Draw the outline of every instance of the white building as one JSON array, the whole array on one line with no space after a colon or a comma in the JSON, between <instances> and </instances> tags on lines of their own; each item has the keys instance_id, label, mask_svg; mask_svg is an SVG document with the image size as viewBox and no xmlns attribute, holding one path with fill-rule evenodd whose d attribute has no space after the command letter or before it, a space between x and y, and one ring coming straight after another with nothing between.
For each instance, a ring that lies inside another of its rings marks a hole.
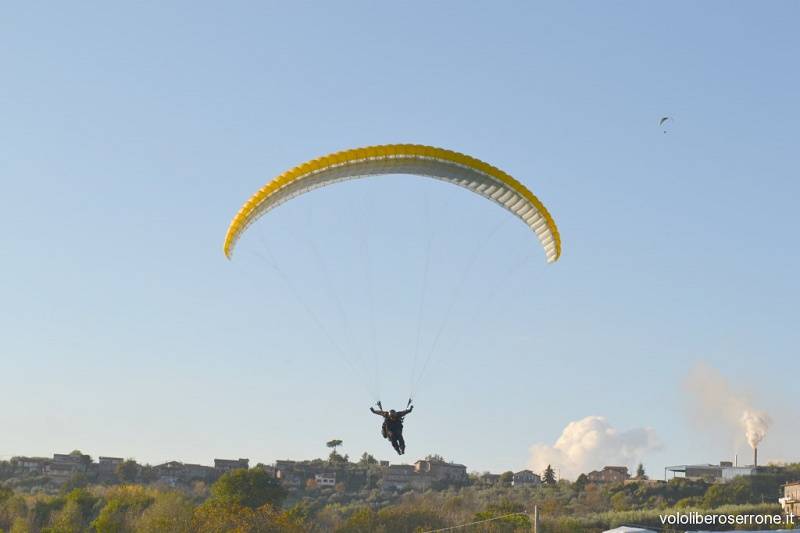
<instances>
[{"instance_id":1,"label":"white building","mask_svg":"<svg viewBox=\"0 0 800 533\"><path fill-rule=\"evenodd\" d=\"M732 462L726 461L722 461L717 465L708 464L690 465L683 465L669 466L665 468L665 481L667 478L667 471L672 472L674 477L682 477L694 480L704 480L711 483L718 482L726 482L742 476L751 476L757 474L757 468L753 466L735 466Z\"/></svg>"}]
</instances>

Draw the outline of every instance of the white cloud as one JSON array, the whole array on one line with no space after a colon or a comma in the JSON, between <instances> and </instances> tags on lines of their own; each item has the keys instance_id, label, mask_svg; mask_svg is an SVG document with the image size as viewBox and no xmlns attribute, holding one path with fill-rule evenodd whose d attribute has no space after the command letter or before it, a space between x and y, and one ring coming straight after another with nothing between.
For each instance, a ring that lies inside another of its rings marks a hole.
<instances>
[{"instance_id":1,"label":"white cloud","mask_svg":"<svg viewBox=\"0 0 800 533\"><path fill-rule=\"evenodd\" d=\"M607 465L628 466L632 471L647 452L660 448L660 442L653 428L636 428L625 431L618 431L603 416L588 416L580 420L569 422L554 445L538 444L531 447L531 457L528 465L533 471L540 472L549 464L560 472L561 477L574 480L579 474L602 468Z\"/></svg>"}]
</instances>

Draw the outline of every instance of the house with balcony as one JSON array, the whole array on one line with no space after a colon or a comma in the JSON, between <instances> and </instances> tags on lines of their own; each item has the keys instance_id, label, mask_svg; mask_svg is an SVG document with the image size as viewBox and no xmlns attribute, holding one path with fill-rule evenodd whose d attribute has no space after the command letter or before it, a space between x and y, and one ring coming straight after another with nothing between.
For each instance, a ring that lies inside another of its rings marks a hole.
<instances>
[{"instance_id":1,"label":"house with balcony","mask_svg":"<svg viewBox=\"0 0 800 533\"><path fill-rule=\"evenodd\" d=\"M784 489L783 496L778 500L783 510L784 514L792 514L796 516L800 516L800 482L795 482L784 485L783 491Z\"/></svg>"}]
</instances>

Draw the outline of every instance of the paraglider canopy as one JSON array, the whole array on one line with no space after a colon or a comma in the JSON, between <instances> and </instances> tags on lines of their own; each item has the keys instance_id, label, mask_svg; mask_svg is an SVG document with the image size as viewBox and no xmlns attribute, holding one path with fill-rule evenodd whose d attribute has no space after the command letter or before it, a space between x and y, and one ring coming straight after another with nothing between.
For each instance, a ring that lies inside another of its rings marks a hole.
<instances>
[{"instance_id":1,"label":"paraglider canopy","mask_svg":"<svg viewBox=\"0 0 800 533\"><path fill-rule=\"evenodd\" d=\"M373 175L396 174L409 174L429 177L460 186L496 203L519 218L533 230L542 245L548 262L555 262L561 255L561 239L554 220L539 199L521 183L505 172L473 157L445 149L413 144L392 144L345 150L312 160L295 167L276 177L259 190L243 205L230 224L223 246L224 254L230 259L238 239L255 220L284 202L317 188L347 180Z\"/></svg>"}]
</instances>

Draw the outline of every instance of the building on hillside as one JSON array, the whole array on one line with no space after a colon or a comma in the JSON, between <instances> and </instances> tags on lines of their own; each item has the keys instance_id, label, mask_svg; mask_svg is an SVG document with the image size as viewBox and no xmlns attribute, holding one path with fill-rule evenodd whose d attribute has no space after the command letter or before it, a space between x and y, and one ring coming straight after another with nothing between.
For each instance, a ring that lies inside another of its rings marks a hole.
<instances>
[{"instance_id":1,"label":"building on hillside","mask_svg":"<svg viewBox=\"0 0 800 533\"><path fill-rule=\"evenodd\" d=\"M124 462L123 458L99 456L98 459L98 464L97 468L98 474L98 481L102 483L107 482L117 481L116 468Z\"/></svg>"},{"instance_id":2,"label":"building on hillside","mask_svg":"<svg viewBox=\"0 0 800 533\"><path fill-rule=\"evenodd\" d=\"M194 464L182 463L178 461L171 461L166 463L154 466L153 469L157 482L171 486L175 486L179 484L189 484L196 481L212 482L219 476L219 472L209 466Z\"/></svg>"},{"instance_id":3,"label":"building on hillside","mask_svg":"<svg viewBox=\"0 0 800 533\"><path fill-rule=\"evenodd\" d=\"M46 467L46 475L57 483L62 483L79 474L86 474L91 464L91 460L90 456L81 454L54 454L53 459Z\"/></svg>"},{"instance_id":4,"label":"building on hillside","mask_svg":"<svg viewBox=\"0 0 800 533\"><path fill-rule=\"evenodd\" d=\"M738 477L755 475L757 472L757 468L749 466L740 467L731 465L722 468L722 481L726 482L734 479Z\"/></svg>"},{"instance_id":5,"label":"building on hillside","mask_svg":"<svg viewBox=\"0 0 800 533\"><path fill-rule=\"evenodd\" d=\"M794 483L789 483L784 486L784 495L779 500L785 514L792 514L796 516L800 516L800 482L792 482Z\"/></svg>"},{"instance_id":6,"label":"building on hillside","mask_svg":"<svg viewBox=\"0 0 800 533\"><path fill-rule=\"evenodd\" d=\"M450 484L465 483L468 479L466 466L460 464L431 460L419 460L413 465L393 465L389 466L383 478L383 490L403 490L409 488L417 490L425 490L437 483Z\"/></svg>"},{"instance_id":7,"label":"building on hillside","mask_svg":"<svg viewBox=\"0 0 800 533\"><path fill-rule=\"evenodd\" d=\"M169 462L154 466L153 470L156 482L171 486L175 486L179 481L181 477L183 468L183 464L177 461L169 461Z\"/></svg>"},{"instance_id":8,"label":"building on hillside","mask_svg":"<svg viewBox=\"0 0 800 533\"><path fill-rule=\"evenodd\" d=\"M274 465L275 477L279 479L286 479L289 474L294 472L296 468L299 468L301 464L296 461L290 460L277 460Z\"/></svg>"},{"instance_id":9,"label":"building on hillside","mask_svg":"<svg viewBox=\"0 0 800 533\"><path fill-rule=\"evenodd\" d=\"M529 470L523 470L513 474L512 483L513 486L521 486L526 485L535 486L541 484L541 477L537 474Z\"/></svg>"},{"instance_id":10,"label":"building on hillside","mask_svg":"<svg viewBox=\"0 0 800 533\"><path fill-rule=\"evenodd\" d=\"M630 478L627 466L605 466L602 470L589 472L591 473L586 474L587 480L592 483L608 483L623 482Z\"/></svg>"},{"instance_id":11,"label":"building on hillside","mask_svg":"<svg viewBox=\"0 0 800 533\"><path fill-rule=\"evenodd\" d=\"M362 487L368 483L369 468L351 463L332 463L320 460L306 461L298 461L278 460L274 467L275 477L285 486L291 488L298 488L306 485L310 480L314 480L319 487L327 487L342 483L349 488L354 489L358 487ZM319 482L321 478L328 480L335 479L332 485L326 485L331 481Z\"/></svg>"},{"instance_id":12,"label":"building on hillside","mask_svg":"<svg viewBox=\"0 0 800 533\"><path fill-rule=\"evenodd\" d=\"M336 483L336 472L332 473L315 474L314 479L318 487L335 487Z\"/></svg>"},{"instance_id":13,"label":"building on hillside","mask_svg":"<svg viewBox=\"0 0 800 533\"><path fill-rule=\"evenodd\" d=\"M30 475L43 475L46 473L48 465L53 461L49 458L37 457L28 457L16 456L18 457L11 457L10 464L14 472L18 472Z\"/></svg>"},{"instance_id":14,"label":"building on hillside","mask_svg":"<svg viewBox=\"0 0 800 533\"><path fill-rule=\"evenodd\" d=\"M80 470L85 471L91 462L91 457L88 455L75 453L77 454L54 454L50 465L56 465L61 467L73 466Z\"/></svg>"},{"instance_id":15,"label":"building on hillside","mask_svg":"<svg viewBox=\"0 0 800 533\"><path fill-rule=\"evenodd\" d=\"M415 472L418 474L428 474L433 480L438 481L461 483L468 481L467 469L465 465L432 460L420 460L414 463Z\"/></svg>"},{"instance_id":16,"label":"building on hillside","mask_svg":"<svg viewBox=\"0 0 800 533\"><path fill-rule=\"evenodd\" d=\"M282 484L291 488L304 486L310 480L316 480L317 475L334 473L339 470L329 463L321 460L313 461L302 461L280 460L275 463L275 477L280 480Z\"/></svg>"},{"instance_id":17,"label":"building on hillside","mask_svg":"<svg viewBox=\"0 0 800 533\"><path fill-rule=\"evenodd\" d=\"M271 477L276 477L276 470L275 466L271 465L259 464L254 468L259 468L265 472Z\"/></svg>"},{"instance_id":18,"label":"building on hillside","mask_svg":"<svg viewBox=\"0 0 800 533\"><path fill-rule=\"evenodd\" d=\"M402 490L408 488L414 488L413 484L415 480L415 467L412 465L390 465L387 470L383 478L383 490L389 490L393 489Z\"/></svg>"},{"instance_id":19,"label":"building on hillside","mask_svg":"<svg viewBox=\"0 0 800 533\"><path fill-rule=\"evenodd\" d=\"M223 473L233 470L240 469L249 469L249 459L243 458L239 458L238 460L218 459L214 458L214 469Z\"/></svg>"},{"instance_id":20,"label":"building on hillside","mask_svg":"<svg viewBox=\"0 0 800 533\"><path fill-rule=\"evenodd\" d=\"M488 485L493 485L499 483L501 475L499 474L494 474L487 472L484 473L479 476L481 483Z\"/></svg>"},{"instance_id":21,"label":"building on hillside","mask_svg":"<svg viewBox=\"0 0 800 533\"><path fill-rule=\"evenodd\" d=\"M681 477L692 480L702 480L711 483L725 482L743 476L750 476L756 474L756 468L751 466L743 466L745 467L734 466L732 462L728 461L722 461L717 465L706 464L700 465L681 465L669 466L665 468L665 480L667 477L667 472L672 472L673 477Z\"/></svg>"},{"instance_id":22,"label":"building on hillside","mask_svg":"<svg viewBox=\"0 0 800 533\"><path fill-rule=\"evenodd\" d=\"M279 460L275 462L275 477L285 484L291 486L301 486L309 479L313 479L316 474L323 473L323 470L327 464L320 461L318 463L305 461Z\"/></svg>"},{"instance_id":23,"label":"building on hillside","mask_svg":"<svg viewBox=\"0 0 800 533\"><path fill-rule=\"evenodd\" d=\"M275 478L281 481L281 483L290 487L300 487L304 482L305 476L303 471L298 471L299 466L296 461L288 460L277 460L275 464Z\"/></svg>"},{"instance_id":24,"label":"building on hillside","mask_svg":"<svg viewBox=\"0 0 800 533\"><path fill-rule=\"evenodd\" d=\"M203 481L211 482L216 480L221 474L214 468L209 466L197 464L183 463L184 471L184 478L185 482Z\"/></svg>"}]
</instances>

